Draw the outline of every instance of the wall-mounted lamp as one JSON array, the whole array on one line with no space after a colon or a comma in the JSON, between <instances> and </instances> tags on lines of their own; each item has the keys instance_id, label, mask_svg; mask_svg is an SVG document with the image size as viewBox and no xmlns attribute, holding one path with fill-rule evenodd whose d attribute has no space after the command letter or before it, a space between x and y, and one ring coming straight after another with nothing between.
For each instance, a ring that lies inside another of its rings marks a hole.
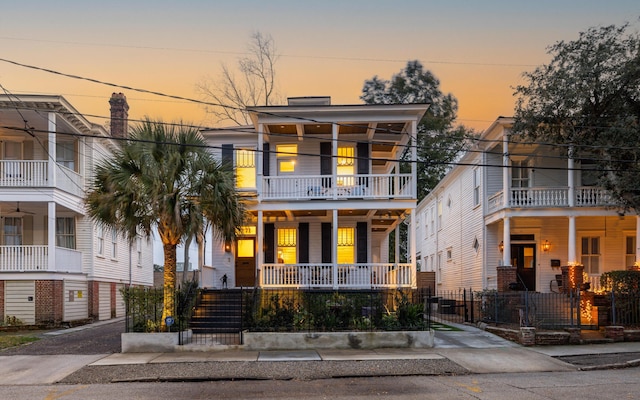
<instances>
[{"instance_id":1,"label":"wall-mounted lamp","mask_svg":"<svg viewBox=\"0 0 640 400\"><path fill-rule=\"evenodd\" d=\"M227 240L226 240L224 244L224 251L227 252L231 252L231 241Z\"/></svg>"},{"instance_id":2,"label":"wall-mounted lamp","mask_svg":"<svg viewBox=\"0 0 640 400\"><path fill-rule=\"evenodd\" d=\"M502 240L499 244L499 251L502 253L504 250L504 243Z\"/></svg>"},{"instance_id":3,"label":"wall-mounted lamp","mask_svg":"<svg viewBox=\"0 0 640 400\"><path fill-rule=\"evenodd\" d=\"M545 240L542 244L542 248L543 252L548 252L550 249L550 242L547 240Z\"/></svg>"}]
</instances>

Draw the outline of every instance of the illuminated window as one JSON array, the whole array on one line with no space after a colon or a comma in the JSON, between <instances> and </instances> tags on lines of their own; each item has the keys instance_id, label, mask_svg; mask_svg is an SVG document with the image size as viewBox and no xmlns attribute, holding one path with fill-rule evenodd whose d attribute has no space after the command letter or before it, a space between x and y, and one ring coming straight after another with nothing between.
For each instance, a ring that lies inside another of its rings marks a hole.
<instances>
[{"instance_id":1,"label":"illuminated window","mask_svg":"<svg viewBox=\"0 0 640 400\"><path fill-rule=\"evenodd\" d=\"M354 147L338 147L337 168L337 174L338 176L337 181L339 186L354 186L355 162L355 152Z\"/></svg>"},{"instance_id":2,"label":"illuminated window","mask_svg":"<svg viewBox=\"0 0 640 400\"><path fill-rule=\"evenodd\" d=\"M296 264L297 260L297 232L296 228L278 228L277 233L278 233L277 242L278 259L278 263L292 264Z\"/></svg>"},{"instance_id":3,"label":"illuminated window","mask_svg":"<svg viewBox=\"0 0 640 400\"><path fill-rule=\"evenodd\" d=\"M355 229L352 227L346 227L344 228L338 228L337 258L337 262L340 264L351 264L355 262Z\"/></svg>"},{"instance_id":4,"label":"illuminated window","mask_svg":"<svg viewBox=\"0 0 640 400\"><path fill-rule=\"evenodd\" d=\"M625 241L625 266L633 266L636 260L636 236L626 236Z\"/></svg>"},{"instance_id":5,"label":"illuminated window","mask_svg":"<svg viewBox=\"0 0 640 400\"><path fill-rule=\"evenodd\" d=\"M237 239L237 257L242 258L249 257L247 258L255 257L254 244L254 239Z\"/></svg>"},{"instance_id":6,"label":"illuminated window","mask_svg":"<svg viewBox=\"0 0 640 400\"><path fill-rule=\"evenodd\" d=\"M295 144L284 144L280 145L277 145L276 148L278 164L278 172L282 174L288 174L295 173L295 169L298 152L298 146Z\"/></svg>"},{"instance_id":7,"label":"illuminated window","mask_svg":"<svg viewBox=\"0 0 640 400\"><path fill-rule=\"evenodd\" d=\"M252 149L235 149L236 183L236 187L246 189L256 187L256 176L255 155L255 151Z\"/></svg>"},{"instance_id":8,"label":"illuminated window","mask_svg":"<svg viewBox=\"0 0 640 400\"><path fill-rule=\"evenodd\" d=\"M242 235L251 236L255 236L256 234L256 226L243 226L239 228Z\"/></svg>"}]
</instances>

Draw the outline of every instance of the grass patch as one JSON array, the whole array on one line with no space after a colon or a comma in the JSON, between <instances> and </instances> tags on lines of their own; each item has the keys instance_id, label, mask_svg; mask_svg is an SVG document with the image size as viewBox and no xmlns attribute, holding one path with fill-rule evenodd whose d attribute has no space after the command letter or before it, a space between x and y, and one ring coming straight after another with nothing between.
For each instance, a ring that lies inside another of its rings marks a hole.
<instances>
[{"instance_id":1,"label":"grass patch","mask_svg":"<svg viewBox=\"0 0 640 400\"><path fill-rule=\"evenodd\" d=\"M39 338L33 336L13 335L0 335L0 350L18 346L29 343L39 340Z\"/></svg>"}]
</instances>

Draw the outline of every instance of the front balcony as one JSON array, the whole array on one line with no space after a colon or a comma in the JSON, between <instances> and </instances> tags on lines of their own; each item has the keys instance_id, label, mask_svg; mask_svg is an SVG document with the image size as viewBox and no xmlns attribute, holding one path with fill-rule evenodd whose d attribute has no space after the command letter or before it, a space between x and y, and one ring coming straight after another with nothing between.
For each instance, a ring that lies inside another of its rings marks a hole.
<instances>
[{"instance_id":1,"label":"front balcony","mask_svg":"<svg viewBox=\"0 0 640 400\"><path fill-rule=\"evenodd\" d=\"M285 176L263 177L262 200L298 200L321 199L386 199L390 198L401 199L416 199L416 191L412 181L411 174L388 174L384 175L346 175L337 177L325 175Z\"/></svg>"},{"instance_id":2,"label":"front balcony","mask_svg":"<svg viewBox=\"0 0 640 400\"><path fill-rule=\"evenodd\" d=\"M504 192L501 191L488 198L488 212L491 213L504 208L545 208L570 207L570 192L568 187L562 188L510 188L507 205L504 204ZM595 187L579 187L575 189L574 207L598 207L609 206L613 204L611 197L604 189Z\"/></svg>"},{"instance_id":3,"label":"front balcony","mask_svg":"<svg viewBox=\"0 0 640 400\"><path fill-rule=\"evenodd\" d=\"M31 188L54 187L53 183L49 180L49 165L48 161L40 160L0 160L0 187L18 187ZM82 177L76 172L62 165L56 164L55 173L56 187L77 196L83 196L83 188Z\"/></svg>"},{"instance_id":4,"label":"front balcony","mask_svg":"<svg viewBox=\"0 0 640 400\"><path fill-rule=\"evenodd\" d=\"M57 272L78 273L82 273L82 254L78 251L71 249L59 247L55 247L55 254L49 255L49 246L45 245L4 245L0 247L0 273L7 272ZM49 269L48 265L51 255L55 260L53 269Z\"/></svg>"},{"instance_id":5,"label":"front balcony","mask_svg":"<svg viewBox=\"0 0 640 400\"><path fill-rule=\"evenodd\" d=\"M323 264L263 264L259 272L260 286L267 288L290 287L302 288L306 287L313 288L341 289L384 288L413 287L415 281L415 276L412 264L406 263L400 264L388 263L342 264L335 265L328 263Z\"/></svg>"}]
</instances>

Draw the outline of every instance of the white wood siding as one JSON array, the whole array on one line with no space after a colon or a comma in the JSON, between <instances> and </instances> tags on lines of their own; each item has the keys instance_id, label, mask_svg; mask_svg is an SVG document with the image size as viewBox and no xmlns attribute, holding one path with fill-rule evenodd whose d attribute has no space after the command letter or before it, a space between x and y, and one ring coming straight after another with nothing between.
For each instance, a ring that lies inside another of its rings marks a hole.
<instances>
[{"instance_id":1,"label":"white wood siding","mask_svg":"<svg viewBox=\"0 0 640 400\"><path fill-rule=\"evenodd\" d=\"M71 321L84 319L88 319L88 287L86 281L76 281L64 280L63 299L64 303L63 308L63 321Z\"/></svg>"},{"instance_id":2,"label":"white wood siding","mask_svg":"<svg viewBox=\"0 0 640 400\"><path fill-rule=\"evenodd\" d=\"M100 282L99 285L99 301L98 314L99 320L106 320L111 318L111 296L110 289L111 285L110 283Z\"/></svg>"},{"instance_id":3,"label":"white wood siding","mask_svg":"<svg viewBox=\"0 0 640 400\"><path fill-rule=\"evenodd\" d=\"M35 324L35 283L32 279L28 281L5 281L5 308L4 312L5 318L10 317L15 317L27 325L31 325Z\"/></svg>"},{"instance_id":4,"label":"white wood siding","mask_svg":"<svg viewBox=\"0 0 640 400\"><path fill-rule=\"evenodd\" d=\"M115 303L116 317L121 317L125 316L125 303L122 294L121 290L126 286L122 284L117 284L116 286L115 299Z\"/></svg>"}]
</instances>

